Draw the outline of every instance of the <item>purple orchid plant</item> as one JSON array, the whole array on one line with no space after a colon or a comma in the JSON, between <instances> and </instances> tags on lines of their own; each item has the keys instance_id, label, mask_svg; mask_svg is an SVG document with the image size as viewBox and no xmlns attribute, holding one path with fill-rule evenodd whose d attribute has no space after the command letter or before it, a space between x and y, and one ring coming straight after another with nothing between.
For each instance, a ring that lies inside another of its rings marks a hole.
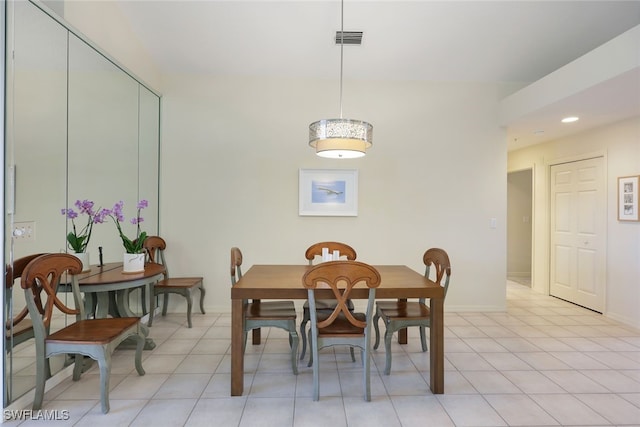
<instances>
[{"instance_id":1,"label":"purple orchid plant","mask_svg":"<svg viewBox=\"0 0 640 427\"><path fill-rule=\"evenodd\" d=\"M140 223L144 221L144 219L141 215L141 210L148 207L148 200L140 200L137 205L137 216L130 219L130 223L137 226L136 234L134 240L127 237L123 231L120 224L126 220L123 212L124 202L122 201L117 202L111 210L104 209L98 214L101 219L107 216L111 217L116 226L124 247L126 253L134 254L143 253L143 243L147 236L146 232L141 230Z\"/></svg>"},{"instance_id":2,"label":"purple orchid plant","mask_svg":"<svg viewBox=\"0 0 640 427\"><path fill-rule=\"evenodd\" d=\"M94 202L89 200L77 200L74 205L76 207L77 211L72 208L61 209L61 213L71 220L72 230L67 235L67 241L68 247L77 253L84 253L90 240L94 223L99 223L103 222L104 218L99 212L94 211ZM78 231L75 221L81 215L87 215L87 223Z\"/></svg>"}]
</instances>

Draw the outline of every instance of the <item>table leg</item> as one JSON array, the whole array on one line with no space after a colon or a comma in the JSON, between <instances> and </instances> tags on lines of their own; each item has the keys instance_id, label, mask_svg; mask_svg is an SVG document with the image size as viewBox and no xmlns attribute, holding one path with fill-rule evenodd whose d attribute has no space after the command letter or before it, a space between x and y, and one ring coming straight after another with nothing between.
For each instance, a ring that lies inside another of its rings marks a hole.
<instances>
[{"instance_id":1,"label":"table leg","mask_svg":"<svg viewBox=\"0 0 640 427\"><path fill-rule=\"evenodd\" d=\"M90 319L95 317L96 316L96 312L97 304L95 296L93 293L86 293L84 296L85 312L86 318Z\"/></svg>"},{"instance_id":2,"label":"table leg","mask_svg":"<svg viewBox=\"0 0 640 427\"><path fill-rule=\"evenodd\" d=\"M243 301L240 299L232 299L231 308L231 392L231 396L240 396L243 394L244 372L244 328Z\"/></svg>"},{"instance_id":3,"label":"table leg","mask_svg":"<svg viewBox=\"0 0 640 427\"><path fill-rule=\"evenodd\" d=\"M261 341L261 330L260 328L256 328L252 330L252 345L259 345ZM256 303L260 304L260 300L258 300L254 299L253 301L254 305Z\"/></svg>"},{"instance_id":4,"label":"table leg","mask_svg":"<svg viewBox=\"0 0 640 427\"><path fill-rule=\"evenodd\" d=\"M108 308L109 306L108 312L110 316L115 317L130 317L128 316L123 314L119 311L116 293L119 291L109 291L108 293L109 299Z\"/></svg>"},{"instance_id":5,"label":"table leg","mask_svg":"<svg viewBox=\"0 0 640 427\"><path fill-rule=\"evenodd\" d=\"M261 330L260 328L256 328L252 330L252 345L259 345L261 341Z\"/></svg>"},{"instance_id":6,"label":"table leg","mask_svg":"<svg viewBox=\"0 0 640 427\"><path fill-rule=\"evenodd\" d=\"M109 292L99 292L96 294L97 304L95 314L95 318L106 318L108 314L109 310Z\"/></svg>"},{"instance_id":7,"label":"table leg","mask_svg":"<svg viewBox=\"0 0 640 427\"><path fill-rule=\"evenodd\" d=\"M444 313L444 299L431 299L430 304L430 349L430 379L431 389L434 394L444 394L444 321L443 317Z\"/></svg>"},{"instance_id":8,"label":"table leg","mask_svg":"<svg viewBox=\"0 0 640 427\"><path fill-rule=\"evenodd\" d=\"M401 344L406 344L408 343L408 339L407 328L403 328L403 329L398 330L398 343ZM401 298L397 300L400 302L405 302L408 300L405 298Z\"/></svg>"},{"instance_id":9,"label":"table leg","mask_svg":"<svg viewBox=\"0 0 640 427\"><path fill-rule=\"evenodd\" d=\"M118 314L123 317L139 317L131 311L129 304L129 298L130 290L128 289L116 291L116 305ZM143 332L145 336L145 343L144 350L150 350L155 349L156 345L152 338L148 338L149 332L149 327L141 322L140 327ZM128 339L126 341L135 343L136 342ZM127 347L127 344L124 345Z\"/></svg>"}]
</instances>

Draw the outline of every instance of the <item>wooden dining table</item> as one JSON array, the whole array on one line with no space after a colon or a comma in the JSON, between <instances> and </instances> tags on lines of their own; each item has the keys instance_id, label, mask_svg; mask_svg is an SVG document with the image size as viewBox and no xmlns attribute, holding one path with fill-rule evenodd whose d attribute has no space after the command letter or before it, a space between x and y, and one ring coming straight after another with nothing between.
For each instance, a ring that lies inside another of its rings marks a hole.
<instances>
[{"instance_id":1,"label":"wooden dining table","mask_svg":"<svg viewBox=\"0 0 640 427\"><path fill-rule=\"evenodd\" d=\"M311 267L308 265L253 265L231 289L232 318L231 323L231 396L242 396L244 387L244 332L243 299L294 299L305 300L308 296L307 289L303 287L302 280L303 275ZM402 265L374 265L381 277L381 284L376 290L376 299L400 299L424 297L430 300L430 387L434 394L444 394L444 328L443 324L444 306L444 288L409 267ZM350 295L352 299L368 299L368 288L353 288ZM330 289L317 289L316 298L321 299L331 299L335 297Z\"/></svg>"}]
</instances>

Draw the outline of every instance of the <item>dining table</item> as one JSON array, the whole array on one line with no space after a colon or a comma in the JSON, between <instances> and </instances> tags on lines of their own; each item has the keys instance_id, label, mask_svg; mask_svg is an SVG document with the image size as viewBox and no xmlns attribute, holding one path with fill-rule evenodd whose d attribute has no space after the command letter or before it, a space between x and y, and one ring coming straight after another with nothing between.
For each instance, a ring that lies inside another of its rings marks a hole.
<instances>
[{"instance_id":1,"label":"dining table","mask_svg":"<svg viewBox=\"0 0 640 427\"><path fill-rule=\"evenodd\" d=\"M123 263L107 263L102 265L92 265L89 271L75 275L73 279L77 281L80 292L84 294L86 313L92 313L97 318L104 318L110 315L114 317L139 317L131 309L129 299L130 292L134 289L144 287L146 299L142 307L149 307L149 311L156 309L153 294L153 285L163 279L166 270L163 265L155 263L146 263L143 271L135 273L123 272ZM141 327L146 338L144 350L151 350L156 346L153 340L148 337L149 327L141 322Z\"/></svg>"},{"instance_id":2,"label":"dining table","mask_svg":"<svg viewBox=\"0 0 640 427\"><path fill-rule=\"evenodd\" d=\"M244 387L244 328L243 301L249 299L291 299L304 300L308 298L308 293L302 282L303 275L312 266L306 265L252 265L231 289L231 396L242 396ZM430 389L435 394L444 394L444 288L406 265L373 265L378 271L382 280L376 291L376 299L389 299L426 298L430 300ZM356 287L351 290L350 299L368 299L368 287ZM324 289L317 288L316 299L330 299L335 298L330 288Z\"/></svg>"}]
</instances>

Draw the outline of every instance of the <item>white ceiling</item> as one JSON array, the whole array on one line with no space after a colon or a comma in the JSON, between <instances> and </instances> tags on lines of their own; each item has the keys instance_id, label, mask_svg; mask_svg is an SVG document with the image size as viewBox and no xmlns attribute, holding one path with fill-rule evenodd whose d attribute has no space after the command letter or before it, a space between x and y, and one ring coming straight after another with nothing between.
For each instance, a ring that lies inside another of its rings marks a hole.
<instances>
[{"instance_id":1,"label":"white ceiling","mask_svg":"<svg viewBox=\"0 0 640 427\"><path fill-rule=\"evenodd\" d=\"M538 80L635 26L640 25L640 1L403 1L397 0L377 1L345 0L344 5L344 31L364 31L362 46L344 47L344 84L351 79L510 82L526 84ZM284 77L340 78L340 49L332 39L341 27L340 1L292 1L144 0L126 1L118 0L122 11L162 72L200 72L224 75L256 75ZM519 138L518 146L545 141L568 132L566 127L555 131L558 115L576 105L599 109L599 123L579 122L573 126L573 132L640 114L640 94L617 88L623 99L602 99L604 87L557 104L529 119L537 123L513 123L508 130L510 143ZM544 135L518 137L519 132L529 132L532 127L545 130ZM636 89L640 73L627 79Z\"/></svg>"}]
</instances>

